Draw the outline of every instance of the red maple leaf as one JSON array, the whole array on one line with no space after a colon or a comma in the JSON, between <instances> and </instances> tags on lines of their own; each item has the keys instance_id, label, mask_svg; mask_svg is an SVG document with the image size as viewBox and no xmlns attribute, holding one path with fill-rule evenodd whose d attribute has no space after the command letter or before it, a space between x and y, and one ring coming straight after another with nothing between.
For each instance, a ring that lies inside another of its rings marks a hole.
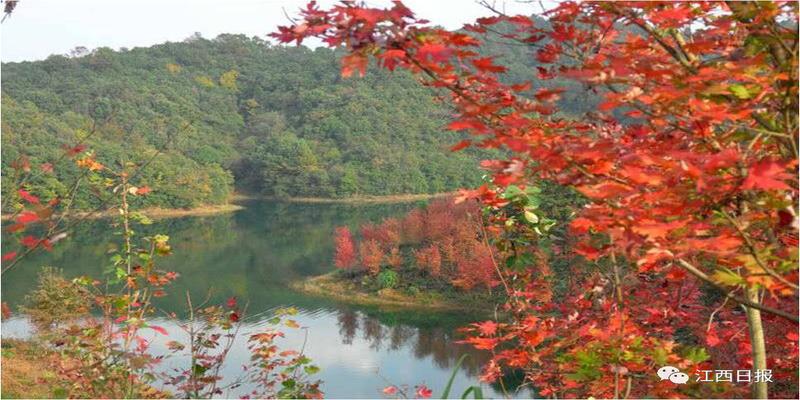
<instances>
[{"instance_id":1,"label":"red maple leaf","mask_svg":"<svg viewBox=\"0 0 800 400\"><path fill-rule=\"evenodd\" d=\"M392 395L396 394L398 390L397 387L392 385L393 386L388 386L382 389L382 392L387 395Z\"/></svg>"},{"instance_id":2,"label":"red maple leaf","mask_svg":"<svg viewBox=\"0 0 800 400\"><path fill-rule=\"evenodd\" d=\"M744 190L792 190L784 181L792 178L792 174L788 172L786 163L777 162L772 160L763 160L750 166L747 176L741 187Z\"/></svg>"},{"instance_id":3,"label":"red maple leaf","mask_svg":"<svg viewBox=\"0 0 800 400\"><path fill-rule=\"evenodd\" d=\"M506 67L500 66L493 64L493 59L490 57L485 57L483 58L476 58L471 61L475 67L479 70L483 72L502 73L506 71Z\"/></svg>"},{"instance_id":4,"label":"red maple leaf","mask_svg":"<svg viewBox=\"0 0 800 400\"><path fill-rule=\"evenodd\" d=\"M27 191L23 189L19 189L18 192L21 198L28 202L28 203L35 204L39 204L39 200L40 201L38 197L31 194Z\"/></svg>"},{"instance_id":5,"label":"red maple leaf","mask_svg":"<svg viewBox=\"0 0 800 400\"><path fill-rule=\"evenodd\" d=\"M153 325L149 325L149 328L163 335L168 336L168 333L166 329L160 326Z\"/></svg>"},{"instance_id":6,"label":"red maple leaf","mask_svg":"<svg viewBox=\"0 0 800 400\"><path fill-rule=\"evenodd\" d=\"M358 71L360 77L364 77L368 63L368 59L366 56L356 53L342 57L341 62L342 65L341 72L342 77L347 78L352 76L355 71Z\"/></svg>"},{"instance_id":7,"label":"red maple leaf","mask_svg":"<svg viewBox=\"0 0 800 400\"><path fill-rule=\"evenodd\" d=\"M29 248L35 248L39 243L41 241L33 236L29 235L24 237L20 240L20 243Z\"/></svg>"},{"instance_id":8,"label":"red maple leaf","mask_svg":"<svg viewBox=\"0 0 800 400\"><path fill-rule=\"evenodd\" d=\"M418 385L416 392L416 396L420 398L430 398L432 395L432 390L428 388L428 387L424 385L420 385L419 387Z\"/></svg>"},{"instance_id":9,"label":"red maple leaf","mask_svg":"<svg viewBox=\"0 0 800 400\"><path fill-rule=\"evenodd\" d=\"M16 222L19 224L26 224L34 222L39 220L39 216L34 212L30 211L27 211L22 213L16 218Z\"/></svg>"}]
</instances>

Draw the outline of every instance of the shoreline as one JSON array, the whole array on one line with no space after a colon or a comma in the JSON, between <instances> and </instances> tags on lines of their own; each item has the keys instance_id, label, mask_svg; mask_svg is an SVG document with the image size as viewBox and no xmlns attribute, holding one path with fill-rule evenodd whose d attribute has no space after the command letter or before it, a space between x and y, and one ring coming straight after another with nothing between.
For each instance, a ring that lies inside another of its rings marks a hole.
<instances>
[{"instance_id":1,"label":"shoreline","mask_svg":"<svg viewBox=\"0 0 800 400\"><path fill-rule=\"evenodd\" d=\"M241 202L263 200L268 201L307 204L386 204L414 202L446 197L456 194L456 192L443 192L445 193L422 194L377 195L373 196L356 196L340 198L310 197L291 197L257 196L237 193L230 197L229 203L218 205L205 205L187 209L181 208L170 208L152 207L134 211L141 213L152 219L169 218L175 218L187 216L205 216L239 211L247 207L234 203ZM78 211L68 213L68 217L73 217L91 219L99 219L111 217L117 214L116 210L110 209L98 212ZM1 214L0 220L7 221L11 219L11 214Z\"/></svg>"},{"instance_id":2,"label":"shoreline","mask_svg":"<svg viewBox=\"0 0 800 400\"><path fill-rule=\"evenodd\" d=\"M200 206L188 209L173 209L153 207L154 208L146 208L139 210L133 210L133 212L138 212L152 219L175 218L187 216L203 216L220 214L238 211L246 208L240 205L229 203L230 204ZM99 219L108 218L117 215L116 209L109 209L104 211L92 212L80 211L67 213L67 217L74 218ZM2 221L10 220L11 214L2 214Z\"/></svg>"},{"instance_id":3,"label":"shoreline","mask_svg":"<svg viewBox=\"0 0 800 400\"><path fill-rule=\"evenodd\" d=\"M387 309L420 310L447 312L467 312L479 315L490 315L495 312L495 308L477 307L473 304L462 301L444 299L429 295L417 296L408 295L392 289L383 289L375 293L366 292L358 289L350 282L341 279L337 276L338 270L324 274L289 283L290 288L306 295L333 300L347 304L378 307Z\"/></svg>"},{"instance_id":4,"label":"shoreline","mask_svg":"<svg viewBox=\"0 0 800 400\"><path fill-rule=\"evenodd\" d=\"M233 197L232 201L263 200L292 203L348 204L361 204L370 203L379 204L402 203L426 200L450 196L456 194L456 192L443 192L445 193L423 194L374 195L364 196L355 196L339 198L315 197L286 197L264 196L238 194Z\"/></svg>"}]
</instances>

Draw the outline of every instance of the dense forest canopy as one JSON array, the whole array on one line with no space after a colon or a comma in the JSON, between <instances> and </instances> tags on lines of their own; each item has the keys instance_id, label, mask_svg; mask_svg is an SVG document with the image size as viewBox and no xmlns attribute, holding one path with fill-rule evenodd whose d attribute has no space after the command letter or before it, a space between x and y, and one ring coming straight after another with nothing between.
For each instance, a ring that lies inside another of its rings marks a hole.
<instances>
[{"instance_id":1,"label":"dense forest canopy","mask_svg":"<svg viewBox=\"0 0 800 400\"><path fill-rule=\"evenodd\" d=\"M146 206L183 207L225 202L233 191L274 196L340 197L410 193L436 193L474 186L481 181L477 161L491 153L475 148L453 154L445 150L460 140L459 135L443 129L452 111L435 100L434 91L414 84L409 73L386 71L361 78L341 78L339 51L321 48L273 46L263 40L237 35L221 35L211 41L196 35L182 42L125 50L75 48L69 56L54 55L40 62L3 63L3 167L25 156L33 167L63 159L61 147L83 141L103 165L116 166L124 162L149 163L136 179L154 189L151 195L139 200ZM54 168L55 175L41 174L36 185L44 199L66 194L78 173L74 168ZM508 79L523 80L533 61L520 50L497 42L483 51L505 53L511 66ZM89 188L80 188L75 205L84 209L103 203ZM587 109L589 102L580 94L562 99L567 110Z\"/></svg>"}]
</instances>

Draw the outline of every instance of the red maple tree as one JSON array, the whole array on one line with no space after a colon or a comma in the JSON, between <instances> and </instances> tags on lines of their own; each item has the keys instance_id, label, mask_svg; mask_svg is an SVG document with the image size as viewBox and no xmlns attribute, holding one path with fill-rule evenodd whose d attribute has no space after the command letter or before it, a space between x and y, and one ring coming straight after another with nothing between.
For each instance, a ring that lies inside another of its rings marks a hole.
<instances>
[{"instance_id":1,"label":"red maple tree","mask_svg":"<svg viewBox=\"0 0 800 400\"><path fill-rule=\"evenodd\" d=\"M741 395L747 385L674 385L657 379L653 371L666 362L687 369L774 369L777 379L797 381L797 203L798 55L797 2L562 2L545 13L547 24L539 24L527 15L507 15L486 5L494 14L455 32L429 26L398 1L385 10L347 1L324 11L311 2L301 13L303 20L272 35L282 42L298 42L313 35L333 47L343 46L349 53L342 59L342 75L365 74L370 56L387 70L408 69L426 85L447 92L458 115L448 127L473 135L452 148L456 150L472 145L511 150L513 157L483 163L493 174L493 184L464 193L495 209L504 206L503 187L546 179L578 189L590 202L570 224L578 241L572 250L584 256L592 268L572 284L570 296L556 303L535 302L529 292L542 275L534 265L526 271L503 272L522 284L509 288L511 322L474 327L474 344L497 352L486 378L499 378L501 365L522 369L544 396L606 396ZM501 78L507 68L477 51L487 33L528 47L539 65L531 76L542 81L558 77L576 80L605 98L596 111L577 119L562 119L554 113L561 88L532 90L529 82L506 83ZM676 345L681 330L698 337L702 350ZM776 384L772 393L796 397L797 386ZM767 397L768 382L752 383L753 397ZM514 343L514 350L498 350L506 342ZM701 300L706 293L717 293L716 300Z\"/></svg>"},{"instance_id":2,"label":"red maple tree","mask_svg":"<svg viewBox=\"0 0 800 400\"><path fill-rule=\"evenodd\" d=\"M335 252L334 263L337 268L348 270L353 268L356 264L357 259L356 256L356 251L351 232L347 227L340 227L335 229Z\"/></svg>"}]
</instances>

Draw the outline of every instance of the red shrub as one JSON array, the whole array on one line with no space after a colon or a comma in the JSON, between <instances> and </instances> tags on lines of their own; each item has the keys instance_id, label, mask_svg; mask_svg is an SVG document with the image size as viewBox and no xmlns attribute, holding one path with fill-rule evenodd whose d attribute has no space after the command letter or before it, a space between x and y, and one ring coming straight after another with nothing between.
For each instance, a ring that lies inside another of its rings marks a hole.
<instances>
[{"instance_id":1,"label":"red shrub","mask_svg":"<svg viewBox=\"0 0 800 400\"><path fill-rule=\"evenodd\" d=\"M378 231L379 227L375 224L371 223L366 223L361 226L361 240L365 241L372 240L378 241L380 235Z\"/></svg>"},{"instance_id":2,"label":"red shrub","mask_svg":"<svg viewBox=\"0 0 800 400\"><path fill-rule=\"evenodd\" d=\"M378 242L374 240L368 240L360 242L359 246L359 253L361 264L370 274L375 275L379 273L384 254Z\"/></svg>"},{"instance_id":3,"label":"red shrub","mask_svg":"<svg viewBox=\"0 0 800 400\"><path fill-rule=\"evenodd\" d=\"M439 243L443 259L447 263L455 263L457 256L456 242L454 237L449 237L442 239Z\"/></svg>"},{"instance_id":4,"label":"red shrub","mask_svg":"<svg viewBox=\"0 0 800 400\"><path fill-rule=\"evenodd\" d=\"M496 286L499 282L496 278L496 273L492 257L492 249L477 241L473 241L470 252L466 254L462 253L457 261L457 278L452 281L453 285L468 290L478 286L483 286L489 288Z\"/></svg>"},{"instance_id":5,"label":"red shrub","mask_svg":"<svg viewBox=\"0 0 800 400\"><path fill-rule=\"evenodd\" d=\"M366 224L362 226L362 240L373 240L377 242L385 249L390 249L399 245L401 241L401 237L400 233L401 227L400 221L394 218L386 218L380 225L370 224Z\"/></svg>"},{"instance_id":6,"label":"red shrub","mask_svg":"<svg viewBox=\"0 0 800 400\"><path fill-rule=\"evenodd\" d=\"M423 241L425 237L425 214L424 210L418 208L409 212L402 221L402 239L404 243L413 244L417 244Z\"/></svg>"},{"instance_id":7,"label":"red shrub","mask_svg":"<svg viewBox=\"0 0 800 400\"><path fill-rule=\"evenodd\" d=\"M415 252L416 263L419 268L428 271L433 276L439 276L441 273L441 255L438 246L434 244Z\"/></svg>"},{"instance_id":8,"label":"red shrub","mask_svg":"<svg viewBox=\"0 0 800 400\"><path fill-rule=\"evenodd\" d=\"M344 269L352 269L356 263L356 258L355 247L350 230L346 227L340 227L335 229L335 243L336 247L334 261L337 268Z\"/></svg>"},{"instance_id":9,"label":"red shrub","mask_svg":"<svg viewBox=\"0 0 800 400\"><path fill-rule=\"evenodd\" d=\"M497 283L489 249L480 240L480 211L477 203L464 203L456 204L452 198L434 199L427 207L412 210L402 219L388 218L377 224L369 223L361 226L361 241L358 245L359 258L361 266L372 274L377 274L384 263L396 270L402 268L404 261L399 249L400 244L404 243L417 245L417 250L413 252L416 266L432 276L451 282L456 286L466 289L470 289L478 286L494 287ZM341 232L337 231L337 266L347 264L349 232Z\"/></svg>"},{"instance_id":10,"label":"red shrub","mask_svg":"<svg viewBox=\"0 0 800 400\"><path fill-rule=\"evenodd\" d=\"M403 261L402 255L400 253L399 248L393 247L390 251L390 253L387 257L387 264L391 266L395 270L399 269L402 265Z\"/></svg>"},{"instance_id":11,"label":"red shrub","mask_svg":"<svg viewBox=\"0 0 800 400\"><path fill-rule=\"evenodd\" d=\"M434 199L429 205L426 210L424 223L425 225L425 238L432 241L438 241L452 235L459 229L468 226L474 230L473 222L479 215L479 209L477 204L473 202L456 204L453 198ZM477 232L473 230L473 235Z\"/></svg>"},{"instance_id":12,"label":"red shrub","mask_svg":"<svg viewBox=\"0 0 800 400\"><path fill-rule=\"evenodd\" d=\"M451 199L448 200L438 199L432 201L427 207L425 219L425 237L433 242L449 236L457 222L455 213L453 212L455 207Z\"/></svg>"}]
</instances>

